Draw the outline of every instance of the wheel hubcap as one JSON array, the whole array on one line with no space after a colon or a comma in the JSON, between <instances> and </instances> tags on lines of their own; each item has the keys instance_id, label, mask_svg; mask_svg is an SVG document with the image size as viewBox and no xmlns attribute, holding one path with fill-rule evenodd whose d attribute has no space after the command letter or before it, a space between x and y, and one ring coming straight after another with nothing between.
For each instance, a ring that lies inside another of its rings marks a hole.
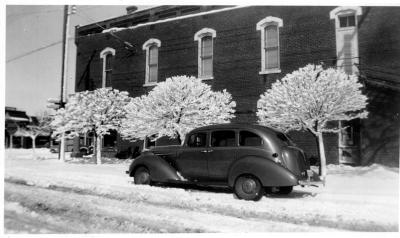
<instances>
[{"instance_id":1,"label":"wheel hubcap","mask_svg":"<svg viewBox=\"0 0 400 238\"><path fill-rule=\"evenodd\" d=\"M148 181L149 175L146 173L141 173L139 176L139 182L142 183L146 183Z\"/></svg>"},{"instance_id":2,"label":"wheel hubcap","mask_svg":"<svg viewBox=\"0 0 400 238\"><path fill-rule=\"evenodd\" d=\"M256 188L257 186L255 181L251 179L246 179L243 183L242 188L245 193L250 194L254 193L256 192Z\"/></svg>"}]
</instances>

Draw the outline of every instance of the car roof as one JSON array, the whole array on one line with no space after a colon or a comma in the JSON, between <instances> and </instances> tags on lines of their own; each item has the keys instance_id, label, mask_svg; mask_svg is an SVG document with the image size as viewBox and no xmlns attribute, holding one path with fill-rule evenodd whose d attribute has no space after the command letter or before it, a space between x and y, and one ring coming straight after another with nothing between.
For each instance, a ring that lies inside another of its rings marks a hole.
<instances>
[{"instance_id":1,"label":"car roof","mask_svg":"<svg viewBox=\"0 0 400 238\"><path fill-rule=\"evenodd\" d=\"M281 131L268 127L256 124L244 123L226 123L222 124L218 124L201 127L195 129L190 132L194 132L206 130L210 130L229 129L244 129L244 130L248 129L252 129L269 133L281 133Z\"/></svg>"}]
</instances>

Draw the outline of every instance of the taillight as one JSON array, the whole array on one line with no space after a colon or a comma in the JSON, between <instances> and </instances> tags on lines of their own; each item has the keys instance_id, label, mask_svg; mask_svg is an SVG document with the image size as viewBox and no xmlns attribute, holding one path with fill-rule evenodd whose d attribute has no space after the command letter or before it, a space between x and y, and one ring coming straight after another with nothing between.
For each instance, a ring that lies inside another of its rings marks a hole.
<instances>
[{"instance_id":1,"label":"taillight","mask_svg":"<svg viewBox=\"0 0 400 238\"><path fill-rule=\"evenodd\" d=\"M274 162L278 163L282 165L284 165L284 164L281 159L280 159L278 154L277 153L273 153L272 155Z\"/></svg>"}]
</instances>

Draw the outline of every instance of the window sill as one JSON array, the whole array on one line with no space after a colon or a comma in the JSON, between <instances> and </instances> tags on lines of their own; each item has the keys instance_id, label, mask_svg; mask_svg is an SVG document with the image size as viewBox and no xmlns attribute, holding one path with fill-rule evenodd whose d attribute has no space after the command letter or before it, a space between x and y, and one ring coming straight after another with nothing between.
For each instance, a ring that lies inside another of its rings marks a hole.
<instances>
[{"instance_id":1,"label":"window sill","mask_svg":"<svg viewBox=\"0 0 400 238\"><path fill-rule=\"evenodd\" d=\"M357 27L355 26L353 26L341 27L340 26L336 28L338 31L344 31L353 30Z\"/></svg>"},{"instance_id":2,"label":"window sill","mask_svg":"<svg viewBox=\"0 0 400 238\"><path fill-rule=\"evenodd\" d=\"M206 77L199 77L199 79L203 80L201 81L206 80L211 80L215 78L212 76L208 76Z\"/></svg>"},{"instance_id":3,"label":"window sill","mask_svg":"<svg viewBox=\"0 0 400 238\"><path fill-rule=\"evenodd\" d=\"M158 84L156 83L146 83L142 86L145 87L150 87L155 86Z\"/></svg>"},{"instance_id":4,"label":"window sill","mask_svg":"<svg viewBox=\"0 0 400 238\"><path fill-rule=\"evenodd\" d=\"M271 69L269 70L263 70L259 72L260 76L262 74L268 74L281 73L281 70L279 69Z\"/></svg>"}]
</instances>

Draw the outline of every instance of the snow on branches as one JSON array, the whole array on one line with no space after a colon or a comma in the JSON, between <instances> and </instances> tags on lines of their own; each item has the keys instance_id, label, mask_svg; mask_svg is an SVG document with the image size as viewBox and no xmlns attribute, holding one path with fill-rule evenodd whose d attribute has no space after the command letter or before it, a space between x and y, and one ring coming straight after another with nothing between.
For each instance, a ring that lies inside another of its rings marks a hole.
<instances>
[{"instance_id":1,"label":"snow on branches","mask_svg":"<svg viewBox=\"0 0 400 238\"><path fill-rule=\"evenodd\" d=\"M71 136L75 136L80 133L84 133L94 131L97 135L102 136L110 133L110 130L118 130L121 124L121 119L125 117L125 111L124 107L129 101L128 93L109 88L100 88L93 91L86 91L77 93L70 97L68 102L63 109L59 109L56 113L53 120L52 125L55 129L54 135L69 131Z\"/></svg>"},{"instance_id":2,"label":"snow on branches","mask_svg":"<svg viewBox=\"0 0 400 238\"><path fill-rule=\"evenodd\" d=\"M197 127L213 124L222 123L228 123L234 115L236 103L232 99L231 95L225 90L221 92L213 92L210 86L195 77L180 76L167 78L165 82L158 83L156 87L146 95L132 99L126 108L127 112L127 117L123 121L121 133L124 138L131 140L143 139L147 136L151 136L155 139L165 136L172 138L177 138L180 142L189 131Z\"/></svg>"},{"instance_id":3,"label":"snow on branches","mask_svg":"<svg viewBox=\"0 0 400 238\"><path fill-rule=\"evenodd\" d=\"M32 141L32 148L35 149L36 147L36 143L35 143L37 135L38 136L49 136L51 133L51 129L50 124L52 120L51 116L46 112L43 112L41 115L37 116L37 122L35 122L31 124L26 126L25 132L26 136L27 136L31 137Z\"/></svg>"},{"instance_id":4,"label":"snow on branches","mask_svg":"<svg viewBox=\"0 0 400 238\"><path fill-rule=\"evenodd\" d=\"M321 177L325 184L326 174L326 159L322 132L339 132L340 128L328 128L326 123L330 121L347 120L351 120L357 118L366 118L368 114L366 110L367 98L361 91L362 86L358 81L356 75L347 75L343 70L330 68L324 70L321 65L308 65L287 75L281 80L274 83L271 88L262 94L257 104L258 109L257 114L260 124L277 128L284 131L297 130L308 130L317 138L321 165Z\"/></svg>"},{"instance_id":5,"label":"snow on branches","mask_svg":"<svg viewBox=\"0 0 400 238\"><path fill-rule=\"evenodd\" d=\"M257 104L258 109L257 114L260 124L278 128L284 131L295 130L309 130L315 135L321 132L338 132L338 128L327 128L327 121L348 120L359 118L366 118L368 114L365 109L367 104L367 97L361 93L361 89L362 85L357 81L357 76L353 75L347 75L343 70L330 68L324 70L321 65L307 65L307 66L287 75L281 80L274 83L271 88L262 94Z\"/></svg>"},{"instance_id":6,"label":"snow on branches","mask_svg":"<svg viewBox=\"0 0 400 238\"><path fill-rule=\"evenodd\" d=\"M101 150L101 138L105 135L110 133L110 130L119 130L121 125L121 121L126 115L125 107L129 101L128 92L121 92L115 89L107 88L100 88L93 91L86 91L77 93L70 97L68 102L65 107L57 111L51 124L54 129L53 136L59 136L63 133L68 132L68 137L73 137L77 136L81 133L94 132L97 142L97 155L100 156Z\"/></svg>"}]
</instances>

